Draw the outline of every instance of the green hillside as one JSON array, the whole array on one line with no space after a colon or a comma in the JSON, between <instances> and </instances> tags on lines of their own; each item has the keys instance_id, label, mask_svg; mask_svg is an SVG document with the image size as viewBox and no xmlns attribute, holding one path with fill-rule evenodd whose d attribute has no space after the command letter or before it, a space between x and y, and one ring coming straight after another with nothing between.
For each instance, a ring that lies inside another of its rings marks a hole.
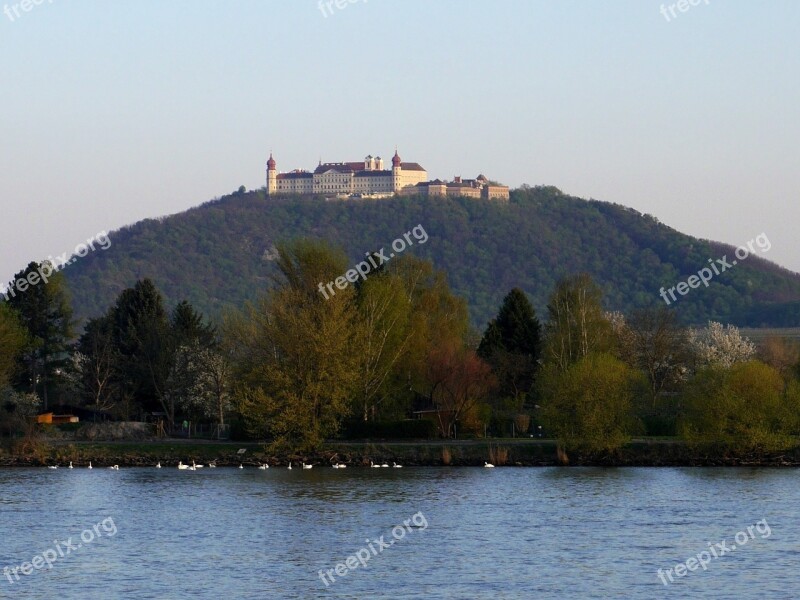
<instances>
[{"instance_id":1,"label":"green hillside","mask_svg":"<svg viewBox=\"0 0 800 600\"><path fill-rule=\"evenodd\" d=\"M65 270L78 319L102 314L120 292L140 278L151 277L172 305L185 298L208 314L218 316L226 306L239 306L269 286L274 244L299 235L324 238L343 247L355 264L368 252L384 247L388 256L391 242L420 223L430 237L425 245L416 244L405 251L432 260L437 267L446 271L454 291L468 299L473 323L481 328L494 314L503 296L516 285L527 292L541 315L557 278L585 270L605 289L607 309L622 311L663 302L658 294L661 286L669 288L697 273L712 258L733 257L733 247L688 237L637 211L617 205L567 196L551 186L514 190L509 204L461 198L399 198L383 200L326 201L321 198L264 198L263 192L236 193L174 216L140 222L112 233L112 248L83 258ZM672 304L684 323L700 323L711 319L751 326L800 326L800 276L754 255L713 279L708 287L695 288Z\"/></svg>"}]
</instances>

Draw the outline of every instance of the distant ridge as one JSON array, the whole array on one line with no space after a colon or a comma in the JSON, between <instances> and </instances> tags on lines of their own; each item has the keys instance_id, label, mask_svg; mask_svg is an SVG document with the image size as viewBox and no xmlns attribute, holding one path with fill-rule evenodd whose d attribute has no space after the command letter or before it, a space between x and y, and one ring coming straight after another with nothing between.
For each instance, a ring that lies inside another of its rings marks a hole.
<instances>
[{"instance_id":1,"label":"distant ridge","mask_svg":"<svg viewBox=\"0 0 800 600\"><path fill-rule=\"evenodd\" d=\"M494 314L503 296L515 285L528 292L540 317L545 314L547 298L560 276L586 271L604 288L606 308L626 312L636 307L663 304L658 290L686 280L713 259L733 255L733 246L691 238L662 224L653 217L619 205L567 196L554 187L525 187L512 191L510 202L483 201L466 198L433 198L415 197L368 200L326 201L317 197L265 197L263 192L238 192L170 217L145 220L110 234L114 245L107 251L90 255L65 270L78 319L101 315L120 292L140 278L152 277L171 305L186 298L210 316L219 316L226 307L237 307L268 287L273 267L275 245L282 240L300 236L324 238L343 247L354 261L390 242L421 223L431 239L407 251L432 260L437 267L446 271L453 290L468 300L473 323L481 329ZM730 270L715 277L708 287L695 288L672 305L683 323L702 323L711 319L747 326L800 326L800 275L753 255Z\"/></svg>"}]
</instances>

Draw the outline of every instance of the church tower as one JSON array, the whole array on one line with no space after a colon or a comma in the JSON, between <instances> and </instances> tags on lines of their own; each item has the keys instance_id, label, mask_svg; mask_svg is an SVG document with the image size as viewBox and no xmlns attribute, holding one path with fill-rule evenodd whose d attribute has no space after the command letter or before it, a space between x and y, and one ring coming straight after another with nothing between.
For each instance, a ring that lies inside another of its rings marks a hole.
<instances>
[{"instance_id":1,"label":"church tower","mask_svg":"<svg viewBox=\"0 0 800 600\"><path fill-rule=\"evenodd\" d=\"M402 161L398 154L397 148L395 154L392 160L392 166L393 188L393 192L397 192L402 188L401 183Z\"/></svg>"},{"instance_id":2,"label":"church tower","mask_svg":"<svg viewBox=\"0 0 800 600\"><path fill-rule=\"evenodd\" d=\"M267 196L274 195L277 191L277 177L276 162L273 157L271 152L267 164L267 181L266 192Z\"/></svg>"}]
</instances>

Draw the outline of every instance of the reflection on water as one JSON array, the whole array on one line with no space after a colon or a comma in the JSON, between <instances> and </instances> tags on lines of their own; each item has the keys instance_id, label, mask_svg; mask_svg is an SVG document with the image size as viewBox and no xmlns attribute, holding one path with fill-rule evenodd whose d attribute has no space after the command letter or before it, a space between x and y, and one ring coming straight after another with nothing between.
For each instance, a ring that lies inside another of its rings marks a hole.
<instances>
[{"instance_id":1,"label":"reflection on water","mask_svg":"<svg viewBox=\"0 0 800 600\"><path fill-rule=\"evenodd\" d=\"M13 584L0 578L0 597L41 598L381 598L590 598L717 597L721 590L736 590L727 597L792 597L790 590L800 591L797 571L800 494L796 471L779 469L593 468L492 469L471 468L337 469L316 467L312 470L205 469L193 472L174 469L72 470L21 469L0 471L0 568L16 566L106 517L112 517L119 532L59 561L51 570L37 570ZM706 572L692 572L665 588L655 571L668 568L762 519L769 521L772 534L713 562ZM366 544L421 510L429 528L408 537L326 588L317 571L332 568Z\"/></svg>"}]
</instances>

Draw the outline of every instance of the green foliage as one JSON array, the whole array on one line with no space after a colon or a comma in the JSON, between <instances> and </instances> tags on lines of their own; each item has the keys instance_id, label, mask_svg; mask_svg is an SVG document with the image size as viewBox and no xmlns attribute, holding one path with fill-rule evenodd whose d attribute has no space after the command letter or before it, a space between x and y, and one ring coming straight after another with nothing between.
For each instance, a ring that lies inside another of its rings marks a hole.
<instances>
[{"instance_id":1,"label":"green foliage","mask_svg":"<svg viewBox=\"0 0 800 600\"><path fill-rule=\"evenodd\" d=\"M564 371L571 365L592 353L609 351L612 346L612 327L602 308L602 291L592 280L590 276L584 273L579 275L566 277L558 281L548 303L548 320L546 328L545 362L555 365L559 370Z\"/></svg>"},{"instance_id":2,"label":"green foliage","mask_svg":"<svg viewBox=\"0 0 800 600\"><path fill-rule=\"evenodd\" d=\"M609 354L591 353L561 371L553 365L548 367L541 381L545 381L543 392L543 415L545 426L567 450L579 450L593 453L614 451L626 443L637 426L634 409L637 392L643 384L643 375Z\"/></svg>"},{"instance_id":3,"label":"green foliage","mask_svg":"<svg viewBox=\"0 0 800 600\"><path fill-rule=\"evenodd\" d=\"M383 247L421 223L431 237L427 244L411 246L404 254L434 260L437 268L446 272L454 293L468 300L471 323L482 327L494 314L506 291L518 286L541 311L558 279L573 273L587 272L605 292L605 308L629 313L632 309L662 303L657 290L677 284L706 265L709 257L731 256L734 248L688 237L637 211L613 204L570 197L551 187L529 187L513 191L509 204L461 198L402 198L325 202L320 198L272 197L266 200L257 192L231 195L168 218L142 221L113 233L114 245L106 251L91 254L65 270L77 315L84 319L104 313L121 291L134 284L143 272L154 280L170 306L185 298L205 314L218 318L226 308L237 308L255 299L273 285L275 247L282 241L298 237L317 237L345 246L350 265L363 259L365 253ZM800 325L800 276L753 256L714 279L710 286L683 296L675 305L682 323L704 323L711 319L743 325Z\"/></svg>"},{"instance_id":4,"label":"green foliage","mask_svg":"<svg viewBox=\"0 0 800 600\"><path fill-rule=\"evenodd\" d=\"M252 433L268 433L276 445L304 449L315 449L328 437L334 435L351 408L349 402L355 387L359 357L354 344L356 326L353 287L346 288L327 300L316 290L319 281L330 281L344 270L344 258L321 242L298 241L279 248L280 287L259 301L258 306L249 305L241 312L230 316L226 324L226 345L232 355L236 375L241 384L234 399Z\"/></svg>"},{"instance_id":5,"label":"green foliage","mask_svg":"<svg viewBox=\"0 0 800 600\"><path fill-rule=\"evenodd\" d=\"M18 314L5 302L0 302L0 389L6 386L15 370L19 357L27 342L27 333L21 322Z\"/></svg>"},{"instance_id":6,"label":"green foliage","mask_svg":"<svg viewBox=\"0 0 800 600\"><path fill-rule=\"evenodd\" d=\"M500 397L512 397L516 399L523 399L530 393L541 352L541 327L532 306L523 291L515 287L504 299L496 318L489 322L477 350L478 355L489 363L498 381L498 392Z\"/></svg>"},{"instance_id":7,"label":"green foliage","mask_svg":"<svg viewBox=\"0 0 800 600\"><path fill-rule=\"evenodd\" d=\"M66 352L72 336L72 310L63 272L51 273L47 282L41 281L34 285L28 285L22 292L17 284L13 294L9 293L8 304L16 311L27 334L27 345L22 353L15 380L15 388L24 389L40 394L46 408L49 404L52 388L57 388L58 372L66 366ZM31 281L47 271L53 271L49 263L40 263L31 262L25 269L14 276L14 281L26 280Z\"/></svg>"},{"instance_id":8,"label":"green foliage","mask_svg":"<svg viewBox=\"0 0 800 600\"><path fill-rule=\"evenodd\" d=\"M685 414L681 424L682 436L697 447L715 447L738 453L754 452L758 453L783 450L796 445L792 435L797 435L800 415L800 386L795 379L786 385L779 371L759 361L750 361L745 363L737 363L728 368L712 366L699 371L687 387L685 397Z\"/></svg>"},{"instance_id":9,"label":"green foliage","mask_svg":"<svg viewBox=\"0 0 800 600\"><path fill-rule=\"evenodd\" d=\"M134 399L136 403L146 410L161 410L168 413L171 423L174 418L174 412L166 401L166 387L175 349L161 295L150 278L135 283L134 287L123 291L109 314L112 324L112 339L118 356L116 368L123 395Z\"/></svg>"},{"instance_id":10,"label":"green foliage","mask_svg":"<svg viewBox=\"0 0 800 600\"><path fill-rule=\"evenodd\" d=\"M427 419L407 420L396 421L367 421L359 420L348 422L342 433L342 437L346 439L373 439L377 438L390 439L430 439L436 436L437 427L435 422Z\"/></svg>"},{"instance_id":11,"label":"green foliage","mask_svg":"<svg viewBox=\"0 0 800 600\"><path fill-rule=\"evenodd\" d=\"M189 302L184 300L177 305L171 315L171 326L176 347L196 342L200 348L209 348L215 346L217 334L216 329L212 324L205 322L204 318Z\"/></svg>"}]
</instances>

